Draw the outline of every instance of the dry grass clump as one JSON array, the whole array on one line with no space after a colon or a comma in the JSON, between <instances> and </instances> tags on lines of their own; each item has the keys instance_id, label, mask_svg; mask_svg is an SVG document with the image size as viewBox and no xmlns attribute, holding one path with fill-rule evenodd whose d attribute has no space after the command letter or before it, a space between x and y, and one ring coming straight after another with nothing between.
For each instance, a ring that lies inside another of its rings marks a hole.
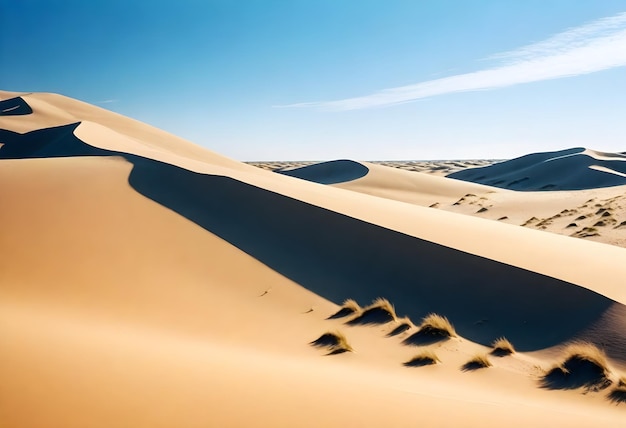
<instances>
[{"instance_id":1,"label":"dry grass clump","mask_svg":"<svg viewBox=\"0 0 626 428\"><path fill-rule=\"evenodd\" d=\"M447 318L443 316L436 314L432 313L423 318L420 328L423 329L429 328L430 329L441 331L450 336L457 336L454 328Z\"/></svg>"},{"instance_id":2,"label":"dry grass clump","mask_svg":"<svg viewBox=\"0 0 626 428\"><path fill-rule=\"evenodd\" d=\"M626 403L626 376L622 376L619 380L617 385L611 391L608 396L608 400L616 404Z\"/></svg>"},{"instance_id":3,"label":"dry grass clump","mask_svg":"<svg viewBox=\"0 0 626 428\"><path fill-rule=\"evenodd\" d=\"M396 320L398 324L392 331L387 334L387 337L390 337L398 335L414 327L414 325L410 319L409 317L403 317Z\"/></svg>"},{"instance_id":4,"label":"dry grass clump","mask_svg":"<svg viewBox=\"0 0 626 428\"><path fill-rule=\"evenodd\" d=\"M383 324L397 320L395 309L391 303L386 299L378 297L370 305L363 309L360 315L348 322L348 324Z\"/></svg>"},{"instance_id":5,"label":"dry grass clump","mask_svg":"<svg viewBox=\"0 0 626 428\"><path fill-rule=\"evenodd\" d=\"M472 371L477 370L483 368L491 367L492 365L487 356L483 354L477 354L471 359L467 362L461 367L462 371Z\"/></svg>"},{"instance_id":6,"label":"dry grass clump","mask_svg":"<svg viewBox=\"0 0 626 428\"><path fill-rule=\"evenodd\" d=\"M318 338L310 343L312 346L328 348L330 352L328 355L332 355L347 352L351 352L354 350L348 342L346 337L340 332L336 331L337 332L327 332L323 334Z\"/></svg>"},{"instance_id":7,"label":"dry grass clump","mask_svg":"<svg viewBox=\"0 0 626 428\"><path fill-rule=\"evenodd\" d=\"M490 354L498 357L502 357L513 354L516 351L510 341L503 337L502 337L495 340L492 344L492 350Z\"/></svg>"},{"instance_id":8,"label":"dry grass clump","mask_svg":"<svg viewBox=\"0 0 626 428\"><path fill-rule=\"evenodd\" d=\"M456 333L454 328L447 318L437 314L432 313L424 317L419 327L419 330L405 340L405 344L418 345L425 345L449 339L451 337L456 337Z\"/></svg>"},{"instance_id":9,"label":"dry grass clump","mask_svg":"<svg viewBox=\"0 0 626 428\"><path fill-rule=\"evenodd\" d=\"M351 315L355 313L360 313L361 309L360 305L353 299L348 299L343 302L340 310L326 319L331 319L342 318Z\"/></svg>"},{"instance_id":10,"label":"dry grass clump","mask_svg":"<svg viewBox=\"0 0 626 428\"><path fill-rule=\"evenodd\" d=\"M416 355L408 361L402 364L407 367L420 367L428 365L432 365L436 364L441 361L434 352L429 350L426 350Z\"/></svg>"},{"instance_id":11,"label":"dry grass clump","mask_svg":"<svg viewBox=\"0 0 626 428\"><path fill-rule=\"evenodd\" d=\"M597 391L606 388L613 382L609 379L610 373L606 356L603 352L591 343L582 342L580 343L574 343L565 349L563 361L558 365L549 370L541 379L542 387L549 389L575 389L583 387L589 390Z\"/></svg>"}]
</instances>

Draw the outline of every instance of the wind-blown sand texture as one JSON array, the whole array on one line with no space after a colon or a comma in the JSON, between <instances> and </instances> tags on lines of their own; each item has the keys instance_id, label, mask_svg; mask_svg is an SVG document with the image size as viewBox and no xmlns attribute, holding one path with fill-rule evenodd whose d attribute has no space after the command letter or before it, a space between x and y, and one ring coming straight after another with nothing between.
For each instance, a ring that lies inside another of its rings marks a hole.
<instances>
[{"instance_id":1,"label":"wind-blown sand texture","mask_svg":"<svg viewBox=\"0 0 626 428\"><path fill-rule=\"evenodd\" d=\"M0 420L5 427L90 427L271 426L276 427L417 426L523 426L618 426L624 422L626 406L617 399L626 364L625 249L462 214L462 209L488 207L483 217L495 210L486 195L524 204L518 192L426 174L349 161L323 174L353 176L352 166L367 173L351 180L322 184L275 173L231 160L152 127L61 95L0 92L0 340ZM604 350L611 387L596 391L543 388L542 381L568 344L584 340ZM432 312L453 322L456 336L430 344L404 342L419 330L419 321ZM493 341L501 337L509 339L517 352L507 356L490 358L491 367L463 371L472 356L489 354ZM327 332L337 332L351 352L333 352L337 345L310 346ZM391 317L377 317L377 323L351 322L378 305L394 311ZM436 354L437 364L404 366L417 355L427 355ZM545 215L570 199L543 199ZM354 311L345 316L333 317L348 298ZM529 214L508 205L510 218ZM593 210L583 196L574 201ZM435 202L453 212L430 208Z\"/></svg>"}]
</instances>

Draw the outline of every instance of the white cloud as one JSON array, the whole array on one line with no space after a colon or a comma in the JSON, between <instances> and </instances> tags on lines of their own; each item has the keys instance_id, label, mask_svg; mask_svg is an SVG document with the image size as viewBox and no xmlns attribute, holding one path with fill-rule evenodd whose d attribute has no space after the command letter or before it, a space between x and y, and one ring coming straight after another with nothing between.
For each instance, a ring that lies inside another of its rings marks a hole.
<instances>
[{"instance_id":1,"label":"white cloud","mask_svg":"<svg viewBox=\"0 0 626 428\"><path fill-rule=\"evenodd\" d=\"M573 28L557 34L543 41L500 54L492 57L507 60L500 66L479 71L426 81L411 85L382 90L369 95L333 101L293 104L285 107L313 107L332 110L350 110L380 107L409 102L423 98L457 92L495 89L519 84L587 74L616 67L626 66L626 12L615 16L601 19L582 26Z\"/></svg>"},{"instance_id":2,"label":"white cloud","mask_svg":"<svg viewBox=\"0 0 626 428\"><path fill-rule=\"evenodd\" d=\"M120 102L119 101L118 99L105 99L107 100L102 100L94 102L94 104L108 104Z\"/></svg>"}]
</instances>

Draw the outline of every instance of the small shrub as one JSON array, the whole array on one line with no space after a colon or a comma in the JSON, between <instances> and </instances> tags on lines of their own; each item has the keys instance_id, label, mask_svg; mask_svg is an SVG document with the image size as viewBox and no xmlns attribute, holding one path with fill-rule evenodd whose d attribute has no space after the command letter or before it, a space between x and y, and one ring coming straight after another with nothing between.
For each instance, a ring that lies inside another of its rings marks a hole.
<instances>
[{"instance_id":1,"label":"small shrub","mask_svg":"<svg viewBox=\"0 0 626 428\"><path fill-rule=\"evenodd\" d=\"M457 336L454 328L447 318L437 314L432 313L423 318L418 331L409 337L404 342L405 344L416 345L424 345L438 342Z\"/></svg>"},{"instance_id":2,"label":"small shrub","mask_svg":"<svg viewBox=\"0 0 626 428\"><path fill-rule=\"evenodd\" d=\"M608 387L611 383L609 377L610 373L607 360L605 354L593 344L583 342L579 343L574 343L565 349L563 360L560 364L547 371L541 380L542 386L548 389L575 389L583 387L589 390L597 391Z\"/></svg>"},{"instance_id":3,"label":"small shrub","mask_svg":"<svg viewBox=\"0 0 626 428\"><path fill-rule=\"evenodd\" d=\"M355 300L351 299L346 299L343 303L340 310L326 319L333 319L342 318L351 315L355 313L359 313L361 311L361 307L359 305Z\"/></svg>"},{"instance_id":4,"label":"small shrub","mask_svg":"<svg viewBox=\"0 0 626 428\"><path fill-rule=\"evenodd\" d=\"M430 350L426 350L416 355L408 361L402 364L407 367L419 367L436 364L440 361L436 354Z\"/></svg>"},{"instance_id":5,"label":"small shrub","mask_svg":"<svg viewBox=\"0 0 626 428\"><path fill-rule=\"evenodd\" d=\"M338 332L327 332L323 334L318 338L310 343L312 346L328 348L330 352L329 351L329 355L337 354L345 352L352 352L353 348L349 344L346 337L342 333L337 331Z\"/></svg>"},{"instance_id":6,"label":"small shrub","mask_svg":"<svg viewBox=\"0 0 626 428\"><path fill-rule=\"evenodd\" d=\"M495 340L492 344L493 350L492 348L491 354L495 356L501 357L509 355L515 352L515 350L513 346L506 338L502 337Z\"/></svg>"},{"instance_id":7,"label":"small shrub","mask_svg":"<svg viewBox=\"0 0 626 428\"><path fill-rule=\"evenodd\" d=\"M492 365L487 356L483 354L477 354L471 359L462 366L462 371L472 371L492 366Z\"/></svg>"},{"instance_id":8,"label":"small shrub","mask_svg":"<svg viewBox=\"0 0 626 428\"><path fill-rule=\"evenodd\" d=\"M363 309L360 315L348 322L348 324L384 324L396 320L397 318L394 307L387 299L381 298L377 298L370 305Z\"/></svg>"}]
</instances>

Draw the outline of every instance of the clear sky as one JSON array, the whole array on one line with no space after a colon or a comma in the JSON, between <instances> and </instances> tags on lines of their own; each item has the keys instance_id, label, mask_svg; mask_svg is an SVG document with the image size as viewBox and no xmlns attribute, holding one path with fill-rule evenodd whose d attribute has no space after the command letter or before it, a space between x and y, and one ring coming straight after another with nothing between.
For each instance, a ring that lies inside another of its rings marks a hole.
<instances>
[{"instance_id":1,"label":"clear sky","mask_svg":"<svg viewBox=\"0 0 626 428\"><path fill-rule=\"evenodd\" d=\"M86 101L154 125L220 153L241 160L326 160L344 158L363 160L415 159L506 158L533 152L581 146L607 151L626 151L626 0L169 0L0 0L0 90L55 92Z\"/></svg>"}]
</instances>

